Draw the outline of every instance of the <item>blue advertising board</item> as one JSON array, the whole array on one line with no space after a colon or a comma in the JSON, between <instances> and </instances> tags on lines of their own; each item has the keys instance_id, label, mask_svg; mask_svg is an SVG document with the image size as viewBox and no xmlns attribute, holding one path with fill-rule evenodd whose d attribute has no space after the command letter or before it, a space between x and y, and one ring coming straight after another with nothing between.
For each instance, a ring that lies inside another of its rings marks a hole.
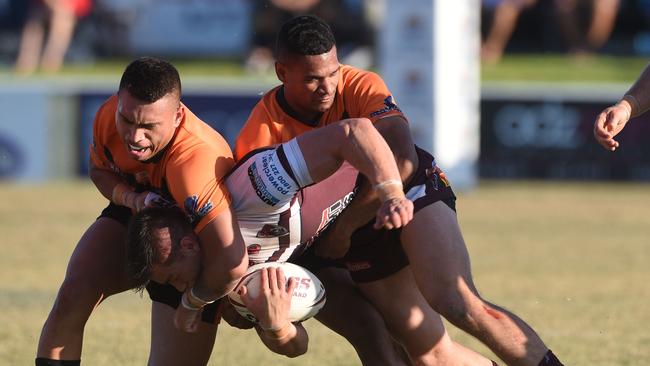
<instances>
[{"instance_id":1,"label":"blue advertising board","mask_svg":"<svg viewBox=\"0 0 650 366\"><path fill-rule=\"evenodd\" d=\"M481 149L479 165L480 176L486 178L510 179L593 180L625 180L646 181L650 180L650 144L644 141L650 134L650 115L643 115L632 121L618 137L621 145L616 152L607 151L596 142L593 136L593 124L597 115L616 100L600 102L591 100L544 99L532 98L505 99L493 98L481 102Z\"/></svg>"}]
</instances>

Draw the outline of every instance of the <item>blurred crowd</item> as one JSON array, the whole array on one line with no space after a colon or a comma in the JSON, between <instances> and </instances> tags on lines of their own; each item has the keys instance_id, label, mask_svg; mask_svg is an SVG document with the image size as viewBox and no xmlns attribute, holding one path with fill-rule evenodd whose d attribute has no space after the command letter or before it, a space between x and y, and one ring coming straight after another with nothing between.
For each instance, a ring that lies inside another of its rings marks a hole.
<instances>
[{"instance_id":1,"label":"blurred crowd","mask_svg":"<svg viewBox=\"0 0 650 366\"><path fill-rule=\"evenodd\" d=\"M534 53L554 52L568 54L579 59L596 53L619 54L639 54L646 55L650 53L650 0L482 0L482 36L481 55L483 63L498 63L504 54L521 52Z\"/></svg>"},{"instance_id":2,"label":"blurred crowd","mask_svg":"<svg viewBox=\"0 0 650 366\"><path fill-rule=\"evenodd\" d=\"M140 50L134 48L131 40L136 24L152 22L160 27L159 33L165 33L167 24L164 17L150 19L151 10L165 5L178 6L179 2L171 0L0 0L0 63L9 65L19 74L59 71L64 61L87 62L96 59L140 55ZM650 53L650 0L481 0L482 61L486 63L498 63L505 53L528 52L565 52L578 57L595 53L638 54ZM389 0L193 0L185 2L187 7L196 6L231 7L236 3L242 11L233 16L246 18L246 35L238 52L197 52L198 56L221 57L240 60L250 72L267 72L272 69L274 35L282 22L297 14L316 14L331 24L338 42L343 61L361 67L372 67L375 63L375 44ZM173 49L162 49L160 56L189 56L175 54Z\"/></svg>"}]
</instances>

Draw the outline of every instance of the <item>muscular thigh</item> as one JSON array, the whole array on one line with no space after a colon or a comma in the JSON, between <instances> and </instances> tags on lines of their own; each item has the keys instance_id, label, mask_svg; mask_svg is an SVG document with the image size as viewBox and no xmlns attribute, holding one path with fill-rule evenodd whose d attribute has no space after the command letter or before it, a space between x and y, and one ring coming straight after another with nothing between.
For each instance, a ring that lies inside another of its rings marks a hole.
<instances>
[{"instance_id":1,"label":"muscular thigh","mask_svg":"<svg viewBox=\"0 0 650 366\"><path fill-rule=\"evenodd\" d=\"M401 237L402 244L407 255L416 280L423 293L428 297L434 297L444 293L445 288L452 286L456 287L461 279L473 289L469 257L467 249L458 224L455 212L443 202L439 201L424 207L415 214L413 221L402 230Z\"/></svg>"},{"instance_id":2,"label":"muscular thigh","mask_svg":"<svg viewBox=\"0 0 650 366\"><path fill-rule=\"evenodd\" d=\"M409 266L395 273L378 281L359 283L360 290L379 310L392 333L398 337L400 342L408 349L410 354L424 354L434 347L446 334L441 318L429 305L418 289Z\"/></svg>"},{"instance_id":3,"label":"muscular thigh","mask_svg":"<svg viewBox=\"0 0 650 366\"><path fill-rule=\"evenodd\" d=\"M106 296L127 290L129 286L125 270L125 226L117 221L104 217L99 217L86 231L78 243L69 261L64 284L74 286L78 288L82 287L92 289Z\"/></svg>"}]
</instances>

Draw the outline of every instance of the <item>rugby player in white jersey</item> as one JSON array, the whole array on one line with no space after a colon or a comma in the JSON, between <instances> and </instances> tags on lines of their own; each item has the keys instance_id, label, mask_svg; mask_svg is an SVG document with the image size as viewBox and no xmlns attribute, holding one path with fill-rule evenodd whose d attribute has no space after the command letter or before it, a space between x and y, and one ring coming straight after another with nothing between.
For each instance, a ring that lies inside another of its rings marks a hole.
<instances>
[{"instance_id":1,"label":"rugby player in white jersey","mask_svg":"<svg viewBox=\"0 0 650 366\"><path fill-rule=\"evenodd\" d=\"M413 203L405 197L396 164L387 145L367 119L349 119L302 135L279 146L255 151L243 158L226 179L242 234L247 246L251 263L300 259L300 253L351 199L357 175L349 165L340 166L346 161L364 175L372 184L382 202L376 216L375 227L391 229L405 226L412 219ZM185 230L173 229L178 216L171 214L166 218L154 208L142 211L135 216L130 225L128 239L129 266L132 278L141 287L151 280L172 285L184 293L181 305L189 310L199 312L206 303L188 291L200 270L200 244L185 222ZM293 282L286 290L277 285L285 280L281 271L271 270L264 273L263 283L268 283L270 290L254 299L245 299L251 311L261 322L255 327L263 342L274 352L293 357L304 353L307 348L308 337L301 324L288 322L288 318ZM454 362L441 364L490 365L491 361L476 353L452 342L442 342L438 350ZM439 338L447 337L443 330L429 325L438 323L439 319L423 319L421 326L428 327ZM309 202L302 202L304 189L309 186ZM332 175L325 182L310 186ZM322 147L322 140L332 142ZM395 360L395 364L403 364L403 360ZM144 258L153 259L146 264ZM322 193L321 197L314 196L318 192Z\"/></svg>"},{"instance_id":2,"label":"rugby player in white jersey","mask_svg":"<svg viewBox=\"0 0 650 366\"><path fill-rule=\"evenodd\" d=\"M288 259L297 248L315 233L303 233L294 225L281 226L284 219L289 214L289 222L299 222L299 201L295 195L301 188L322 180L332 174L346 161L357 169L372 182L382 201L382 207L377 211L376 226L390 229L404 226L412 217L413 203L405 198L396 164L386 143L367 119L348 119L317 132L305 135L274 148L258 151L240 162L227 177L227 185L231 192L233 206L251 256L251 263ZM196 252L182 250L183 245L198 249L190 240L180 240L177 245L160 249L160 245L173 243L160 237L157 227L149 236L145 231L150 226L137 218L147 218L142 214L134 218L128 236L129 268L136 287L170 284L184 294L182 300L170 294L169 298L155 298L157 302L179 307L188 311L202 312L208 303L199 298L189 290L200 267ZM175 328L154 326L157 331L152 346L173 344ZM191 364L190 355L172 350L154 360L154 364L181 362ZM200 317L196 315L192 324L175 324L178 328L188 331L195 330ZM281 348L270 347L273 351L294 356L298 347ZM278 341L275 332L261 331L262 338L272 342ZM287 327L294 336L299 333L294 325L288 323ZM332 142L325 145L315 143L316 139L324 139ZM390 364L404 364L399 359L395 358ZM180 256L173 253L176 249L180 250ZM166 239L179 239L175 235ZM349 190L344 196L349 196Z\"/></svg>"}]
</instances>

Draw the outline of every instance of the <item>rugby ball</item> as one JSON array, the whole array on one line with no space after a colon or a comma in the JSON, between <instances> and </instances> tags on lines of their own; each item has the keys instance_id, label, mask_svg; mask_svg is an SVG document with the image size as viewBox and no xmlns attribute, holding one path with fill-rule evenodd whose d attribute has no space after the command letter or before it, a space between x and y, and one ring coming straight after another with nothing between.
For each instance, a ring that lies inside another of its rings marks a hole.
<instances>
[{"instance_id":1,"label":"rugby ball","mask_svg":"<svg viewBox=\"0 0 650 366\"><path fill-rule=\"evenodd\" d=\"M259 292L260 288L261 276L259 269L267 267L280 267L283 271L288 283L290 278L295 278L298 284L293 293L289 315L289 320L293 322L306 320L317 314L320 309L324 306L326 300L325 289L320 280L312 273L303 267L290 263L268 262L251 266L235 288L228 296L230 302L240 315L255 323L258 322L254 315L247 309L237 292L242 285L246 285L248 291L251 296L256 296Z\"/></svg>"}]
</instances>

